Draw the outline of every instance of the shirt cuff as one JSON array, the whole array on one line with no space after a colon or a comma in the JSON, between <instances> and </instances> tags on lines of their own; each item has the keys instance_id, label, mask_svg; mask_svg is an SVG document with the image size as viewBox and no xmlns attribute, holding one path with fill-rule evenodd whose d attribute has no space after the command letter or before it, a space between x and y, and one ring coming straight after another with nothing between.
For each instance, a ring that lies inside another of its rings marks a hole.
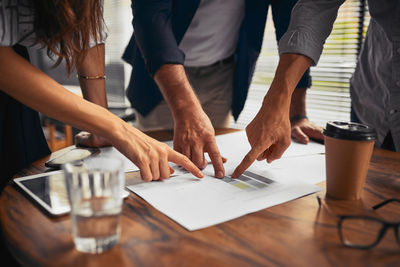
<instances>
[{"instance_id":1,"label":"shirt cuff","mask_svg":"<svg viewBox=\"0 0 400 267\"><path fill-rule=\"evenodd\" d=\"M308 32L296 31L292 31L286 32L279 42L279 55L286 53L290 53L301 54L306 56L312 59L312 66L316 66L318 62L323 49L323 44L324 42L320 40L316 40L314 36Z\"/></svg>"}]
</instances>

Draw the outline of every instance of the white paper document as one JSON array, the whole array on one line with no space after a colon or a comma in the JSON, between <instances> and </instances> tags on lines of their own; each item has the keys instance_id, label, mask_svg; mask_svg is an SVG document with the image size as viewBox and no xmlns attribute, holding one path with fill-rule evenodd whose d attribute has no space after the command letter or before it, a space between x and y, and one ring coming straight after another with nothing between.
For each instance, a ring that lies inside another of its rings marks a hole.
<instances>
[{"instance_id":1,"label":"white paper document","mask_svg":"<svg viewBox=\"0 0 400 267\"><path fill-rule=\"evenodd\" d=\"M277 160L275 165L262 162L255 162L240 178L234 179L228 177L250 149L246 136L244 132L217 136L217 143L222 155L228 158L228 162L224 164L227 176L222 179L214 178L214 171L212 165L208 165L203 171L206 176L202 179L197 179L178 166L174 166L175 172L172 178L162 181L147 183L140 183L128 186L129 189L137 194L157 209L184 227L189 230L197 230L233 219L244 215L253 212L289 201L321 190L313 184L322 180L326 177L319 172L323 169L320 165L324 158L324 146L318 144L304 145L293 143L278 164ZM306 168L302 172L298 170L302 163L298 159L312 157L304 160L307 168L314 164L319 167L312 174L312 178L308 178ZM309 163L310 159L314 163Z\"/></svg>"},{"instance_id":2,"label":"white paper document","mask_svg":"<svg viewBox=\"0 0 400 267\"><path fill-rule=\"evenodd\" d=\"M248 141L247 136L245 131L240 131L234 133L216 136L216 140L219 148L222 154L226 154L226 157L233 158L239 157L240 161L250 150L250 145ZM306 155L323 154L325 153L325 146L314 142L310 142L306 145L298 143L292 141L291 145L288 148L283 154L282 158L293 157L297 157Z\"/></svg>"},{"instance_id":3,"label":"white paper document","mask_svg":"<svg viewBox=\"0 0 400 267\"><path fill-rule=\"evenodd\" d=\"M310 184L294 182L290 183L283 183L271 178L265 177L248 170L239 179L234 179L227 177L219 179L207 176L202 179L198 179L191 175L184 173L163 181L147 183L141 183L127 187L137 194L157 209L190 231L197 230L230 220L244 215L253 212L282 203L319 191L319 187Z\"/></svg>"}]
</instances>

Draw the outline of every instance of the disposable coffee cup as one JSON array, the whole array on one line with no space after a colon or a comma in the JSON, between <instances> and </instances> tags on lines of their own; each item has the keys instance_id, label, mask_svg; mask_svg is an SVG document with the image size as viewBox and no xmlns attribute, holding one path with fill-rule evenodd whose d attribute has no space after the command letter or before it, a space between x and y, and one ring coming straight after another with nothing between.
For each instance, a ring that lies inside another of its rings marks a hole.
<instances>
[{"instance_id":1,"label":"disposable coffee cup","mask_svg":"<svg viewBox=\"0 0 400 267\"><path fill-rule=\"evenodd\" d=\"M326 161L326 175L327 197L335 199L348 200L356 200L360 199L366 176L376 137L376 133L374 129L369 126L357 123L338 121L327 122L326 128L323 133L325 137Z\"/></svg>"}]
</instances>

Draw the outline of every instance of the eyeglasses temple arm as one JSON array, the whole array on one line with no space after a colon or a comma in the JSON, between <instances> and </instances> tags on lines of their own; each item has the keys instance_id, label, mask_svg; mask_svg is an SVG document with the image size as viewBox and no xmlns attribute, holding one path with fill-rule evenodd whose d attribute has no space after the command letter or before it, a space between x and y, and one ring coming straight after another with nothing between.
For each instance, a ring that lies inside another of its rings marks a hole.
<instances>
[{"instance_id":1,"label":"eyeglasses temple arm","mask_svg":"<svg viewBox=\"0 0 400 267\"><path fill-rule=\"evenodd\" d=\"M375 210L380 208L392 202L400 202L400 199L392 198L393 199L388 199L372 207L373 210Z\"/></svg>"}]
</instances>

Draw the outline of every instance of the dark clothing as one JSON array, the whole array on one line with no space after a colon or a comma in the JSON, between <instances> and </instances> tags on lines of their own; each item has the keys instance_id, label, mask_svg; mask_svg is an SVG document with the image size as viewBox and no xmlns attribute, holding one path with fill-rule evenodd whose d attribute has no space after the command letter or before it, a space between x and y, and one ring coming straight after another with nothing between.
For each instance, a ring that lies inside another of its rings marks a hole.
<instances>
[{"instance_id":1,"label":"dark clothing","mask_svg":"<svg viewBox=\"0 0 400 267\"><path fill-rule=\"evenodd\" d=\"M380 146L380 148L392 151L396 151L393 138L391 132L389 131L386 135L384 139L384 140ZM352 106L351 111L351 122L362 123L358 117L355 111Z\"/></svg>"},{"instance_id":2,"label":"dark clothing","mask_svg":"<svg viewBox=\"0 0 400 267\"><path fill-rule=\"evenodd\" d=\"M146 116L162 99L162 95L152 77L163 64L183 64L185 57L183 53L178 47L199 5L200 0L161 0L157 1L141 0L132 0L134 33L123 56L124 60L131 64L133 68L127 94L132 105L141 115ZM236 63L235 79L233 91L232 114L236 120L244 106L256 63L261 49L267 14L269 6L271 4L277 40L282 37L289 25L291 10L298 0L283 0L271 2L267 0L245 1L245 15L241 27L236 51L234 55ZM311 86L311 79L308 69L296 87L301 88L307 88Z\"/></svg>"},{"instance_id":3,"label":"dark clothing","mask_svg":"<svg viewBox=\"0 0 400 267\"><path fill-rule=\"evenodd\" d=\"M29 165L33 162L51 153L49 149L41 127L39 116L37 112L27 107L6 94L0 91L0 171L1 175L0 184L0 190L4 187L8 181L16 172ZM19 45L14 45L13 50L29 61L29 56L26 48Z\"/></svg>"}]
</instances>

